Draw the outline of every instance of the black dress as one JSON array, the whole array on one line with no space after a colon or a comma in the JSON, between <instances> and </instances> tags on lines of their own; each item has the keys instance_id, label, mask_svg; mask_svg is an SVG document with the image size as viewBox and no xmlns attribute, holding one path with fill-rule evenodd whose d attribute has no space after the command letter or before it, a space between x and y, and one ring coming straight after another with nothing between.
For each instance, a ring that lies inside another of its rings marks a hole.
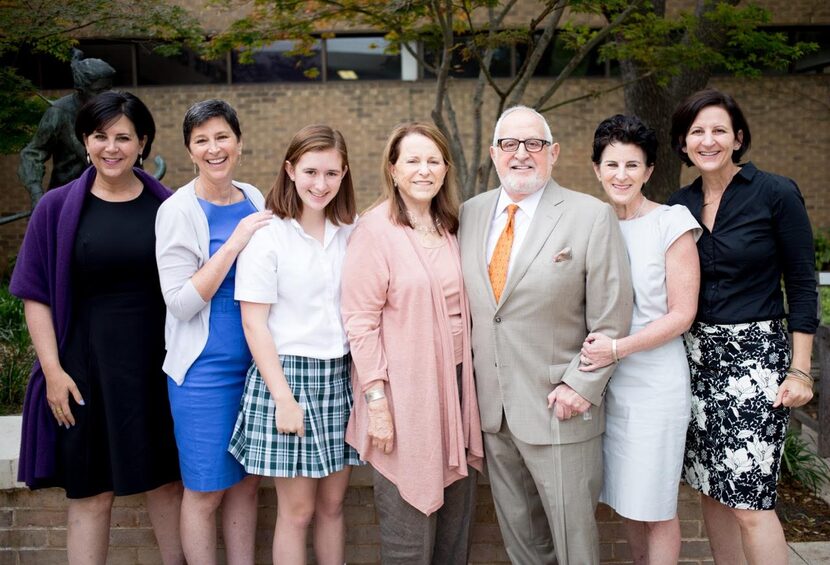
<instances>
[{"instance_id":1,"label":"black dress","mask_svg":"<svg viewBox=\"0 0 830 565\"><path fill-rule=\"evenodd\" d=\"M147 491L179 479L178 459L167 393L166 377L163 372L165 308L160 289L155 259L155 216L160 203L147 189L136 198L126 202L108 202L88 193L82 212L74 244L72 273L73 299L72 325L61 358L63 368L75 381L84 400L84 406L78 406L70 396L70 405L77 424L69 429L61 429L58 438L58 476L69 498L83 498L110 491L117 495L127 495Z\"/></svg>"}]
</instances>

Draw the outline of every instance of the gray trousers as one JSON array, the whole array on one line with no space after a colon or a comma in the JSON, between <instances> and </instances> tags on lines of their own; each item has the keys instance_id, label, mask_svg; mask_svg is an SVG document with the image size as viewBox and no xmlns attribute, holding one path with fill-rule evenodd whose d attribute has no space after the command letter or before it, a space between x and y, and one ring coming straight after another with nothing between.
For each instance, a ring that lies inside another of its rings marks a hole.
<instances>
[{"instance_id":1,"label":"gray trousers","mask_svg":"<svg viewBox=\"0 0 830 565\"><path fill-rule=\"evenodd\" d=\"M468 467L470 475L453 483L444 489L444 504L440 509L428 516L416 509L401 498L397 486L373 469L374 494L375 506L379 516L381 544L381 563L387 565L467 565L471 541L472 519L474 513L478 473L474 468Z\"/></svg>"}]
</instances>

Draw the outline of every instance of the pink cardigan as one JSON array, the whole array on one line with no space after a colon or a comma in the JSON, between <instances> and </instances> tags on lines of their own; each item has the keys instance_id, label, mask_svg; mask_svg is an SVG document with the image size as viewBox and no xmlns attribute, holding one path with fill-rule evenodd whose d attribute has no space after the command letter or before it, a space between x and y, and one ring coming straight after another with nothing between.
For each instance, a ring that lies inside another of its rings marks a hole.
<instances>
[{"instance_id":1,"label":"pink cardigan","mask_svg":"<svg viewBox=\"0 0 830 565\"><path fill-rule=\"evenodd\" d=\"M341 306L354 364L353 371L354 406L345 438L375 469L396 485L402 498L427 516L443 506L443 489L468 474L468 464L482 472L484 453L472 365L468 300L461 285L462 314L464 325L461 406L453 355L453 342L441 283L427 267L428 261L413 229L391 224L388 203L383 203L361 217L348 245L342 279ZM363 392L379 380L386 381L385 390L393 417L395 434L393 451L389 455L373 449L367 433L368 415ZM460 278L461 268L457 240L454 236L449 239Z\"/></svg>"}]
</instances>

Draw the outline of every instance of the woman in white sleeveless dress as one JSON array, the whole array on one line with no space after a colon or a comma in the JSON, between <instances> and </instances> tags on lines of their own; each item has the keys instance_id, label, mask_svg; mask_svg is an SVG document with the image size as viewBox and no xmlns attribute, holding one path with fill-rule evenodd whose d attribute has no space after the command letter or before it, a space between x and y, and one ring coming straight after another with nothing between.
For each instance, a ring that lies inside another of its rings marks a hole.
<instances>
[{"instance_id":1,"label":"woman in white sleeveless dress","mask_svg":"<svg viewBox=\"0 0 830 565\"><path fill-rule=\"evenodd\" d=\"M699 267L695 242L702 230L685 206L664 206L646 199L641 190L652 173L657 145L656 135L636 117L617 115L602 121L595 134L592 157L595 172L617 214L629 254L635 297L631 335L615 341L600 333L590 334L583 345L581 369L588 371L613 363L619 364L609 383L606 398L606 430L603 442L604 482L600 500L613 508L624 520L626 534L635 564L677 564L680 550L680 530L677 515L677 495L682 466L686 430L690 415L689 369L681 336L690 326L695 317L699 285Z\"/></svg>"}]
</instances>

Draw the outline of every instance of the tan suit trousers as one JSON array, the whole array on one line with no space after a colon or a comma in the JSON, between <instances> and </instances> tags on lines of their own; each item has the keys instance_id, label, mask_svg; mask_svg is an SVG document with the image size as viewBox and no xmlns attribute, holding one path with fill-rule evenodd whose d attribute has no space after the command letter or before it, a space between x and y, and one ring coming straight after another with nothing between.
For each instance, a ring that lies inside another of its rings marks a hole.
<instances>
[{"instance_id":1,"label":"tan suit trousers","mask_svg":"<svg viewBox=\"0 0 830 565\"><path fill-rule=\"evenodd\" d=\"M488 471L498 519L508 555L514 565L599 565L599 539L595 516L602 480L602 435L583 442L559 445L532 445L523 442L512 435L504 416L498 433L485 433L484 438Z\"/></svg>"}]
</instances>

